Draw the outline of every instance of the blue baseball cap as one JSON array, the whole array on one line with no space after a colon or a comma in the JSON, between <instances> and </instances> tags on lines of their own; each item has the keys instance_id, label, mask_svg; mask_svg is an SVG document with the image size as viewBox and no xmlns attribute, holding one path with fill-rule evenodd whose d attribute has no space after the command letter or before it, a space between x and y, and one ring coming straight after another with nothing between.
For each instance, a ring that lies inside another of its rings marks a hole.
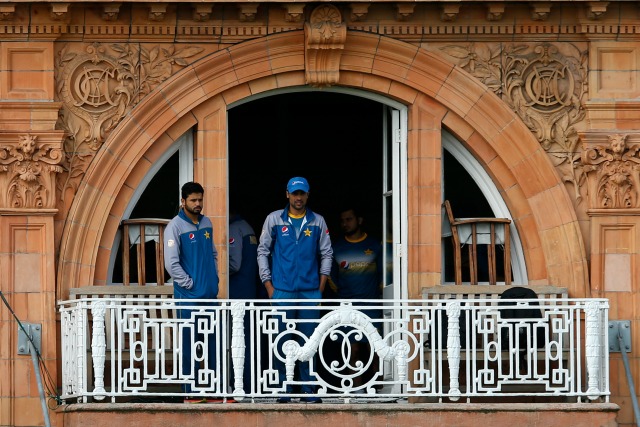
<instances>
[{"instance_id":1,"label":"blue baseball cap","mask_svg":"<svg viewBox=\"0 0 640 427\"><path fill-rule=\"evenodd\" d=\"M306 193L309 192L309 185L307 181L304 177L294 177L289 180L289 181L287 185L287 191L290 193L300 190Z\"/></svg>"}]
</instances>

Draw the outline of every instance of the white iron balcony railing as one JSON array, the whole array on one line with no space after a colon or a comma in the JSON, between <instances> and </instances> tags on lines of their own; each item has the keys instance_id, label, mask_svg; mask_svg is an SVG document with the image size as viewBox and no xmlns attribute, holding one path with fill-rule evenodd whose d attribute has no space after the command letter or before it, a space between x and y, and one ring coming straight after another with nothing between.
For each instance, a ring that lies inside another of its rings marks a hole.
<instances>
[{"instance_id":1,"label":"white iron balcony railing","mask_svg":"<svg viewBox=\"0 0 640 427\"><path fill-rule=\"evenodd\" d=\"M185 385L192 387L189 395L259 401L283 396L302 397L299 387L312 386L318 397L346 399L403 398L427 398L419 401L455 401L461 397L516 396L553 396L574 401L608 399L608 302L603 299L507 300L392 300L359 302L356 308L349 302L308 306L309 301L286 301L290 306L272 306L265 300L239 302L235 300L192 301L131 297L89 297L59 302L61 317L63 387L62 398L81 401L153 396L185 396ZM186 353L182 343L185 335L191 347L189 364L203 366L199 371L191 368L185 373L181 368ZM313 311L318 320L291 319L292 309ZM295 367L306 365L314 378L306 383L298 378ZM354 345L369 342L371 348L354 361ZM192 317L182 319L176 315L179 309L193 309ZM299 331L304 324L313 326L313 333L309 338ZM283 382L278 374L278 361L287 371ZM371 319L366 315L377 312L382 316Z\"/></svg>"}]
</instances>

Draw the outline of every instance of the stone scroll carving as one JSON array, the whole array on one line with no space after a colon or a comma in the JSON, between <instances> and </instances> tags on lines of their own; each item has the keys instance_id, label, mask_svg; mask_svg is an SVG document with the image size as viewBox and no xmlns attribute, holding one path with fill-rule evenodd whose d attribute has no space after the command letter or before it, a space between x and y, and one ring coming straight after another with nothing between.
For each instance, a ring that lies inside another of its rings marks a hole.
<instances>
[{"instance_id":1,"label":"stone scroll carving","mask_svg":"<svg viewBox=\"0 0 640 427\"><path fill-rule=\"evenodd\" d=\"M307 84L318 87L335 85L339 79L339 70L340 60L346 39L347 29L339 10L334 5L321 5L312 12L309 21L305 23L304 29L305 35L305 75Z\"/></svg>"},{"instance_id":2,"label":"stone scroll carving","mask_svg":"<svg viewBox=\"0 0 640 427\"><path fill-rule=\"evenodd\" d=\"M56 175L63 171L60 165L62 158L62 134L57 136L51 133L37 134L18 134L14 132L3 132L0 136L0 188L4 193L0 201L0 208L21 209L54 209L56 202L55 183Z\"/></svg>"},{"instance_id":3,"label":"stone scroll carving","mask_svg":"<svg viewBox=\"0 0 640 427\"><path fill-rule=\"evenodd\" d=\"M629 135L621 134L597 135L591 133L584 135L585 141L581 159L583 172L586 178L589 207L593 209L612 209L639 208L640 170L640 141L635 137L631 143Z\"/></svg>"},{"instance_id":4,"label":"stone scroll carving","mask_svg":"<svg viewBox=\"0 0 640 427\"><path fill-rule=\"evenodd\" d=\"M64 143L64 154L63 165L65 170L58 182L61 199L68 190L75 191L93 157L110 133L138 102L180 69L195 61L204 48L198 47L166 45L159 45L148 47L133 43L129 44L102 44L96 43L84 47L80 50L74 50L75 44L66 44L56 55L56 93L58 98L64 102L56 128L66 130L67 137Z\"/></svg>"}]
</instances>

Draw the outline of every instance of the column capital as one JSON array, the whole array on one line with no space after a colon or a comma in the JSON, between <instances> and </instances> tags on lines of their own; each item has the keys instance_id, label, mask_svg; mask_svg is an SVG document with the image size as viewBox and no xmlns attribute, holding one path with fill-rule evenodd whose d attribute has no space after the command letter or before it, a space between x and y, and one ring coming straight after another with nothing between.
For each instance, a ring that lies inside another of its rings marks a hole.
<instances>
[{"instance_id":1,"label":"column capital","mask_svg":"<svg viewBox=\"0 0 640 427\"><path fill-rule=\"evenodd\" d=\"M64 131L0 131L0 210L4 212L11 211L17 214L34 210L55 210L56 200L56 175L62 171Z\"/></svg>"}]
</instances>

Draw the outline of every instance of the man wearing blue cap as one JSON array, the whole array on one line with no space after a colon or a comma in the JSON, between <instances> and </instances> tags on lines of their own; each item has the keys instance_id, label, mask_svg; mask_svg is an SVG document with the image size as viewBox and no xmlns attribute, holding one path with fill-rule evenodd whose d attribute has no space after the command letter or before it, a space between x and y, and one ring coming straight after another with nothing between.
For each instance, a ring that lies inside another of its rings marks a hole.
<instances>
[{"instance_id":1,"label":"man wearing blue cap","mask_svg":"<svg viewBox=\"0 0 640 427\"><path fill-rule=\"evenodd\" d=\"M333 254L329 232L324 218L308 209L309 185L304 177L294 177L288 181L286 193L289 204L283 209L275 211L268 215L264 223L260 237L257 257L260 277L271 300L292 299L321 299L324 288L331 271ZM310 383L316 379L309 373L309 362L298 362L299 378L303 384L300 391L308 395L299 400L304 403L320 403L321 399L312 395L316 388ZM286 319L318 320L319 310L286 310ZM316 322L300 322L297 327L306 337L310 337L316 326ZM275 364L278 370L281 384L287 379L284 363L276 357ZM282 346L284 341L297 338L301 347L305 343L296 335L280 338L278 352L283 357ZM281 403L291 402L290 396L284 396L277 400ZM284 323L279 321L279 332L285 331ZM275 302L271 305L283 306L289 303ZM292 391L290 384L286 391L289 395ZM317 305L317 302L310 303L300 305Z\"/></svg>"}]
</instances>

